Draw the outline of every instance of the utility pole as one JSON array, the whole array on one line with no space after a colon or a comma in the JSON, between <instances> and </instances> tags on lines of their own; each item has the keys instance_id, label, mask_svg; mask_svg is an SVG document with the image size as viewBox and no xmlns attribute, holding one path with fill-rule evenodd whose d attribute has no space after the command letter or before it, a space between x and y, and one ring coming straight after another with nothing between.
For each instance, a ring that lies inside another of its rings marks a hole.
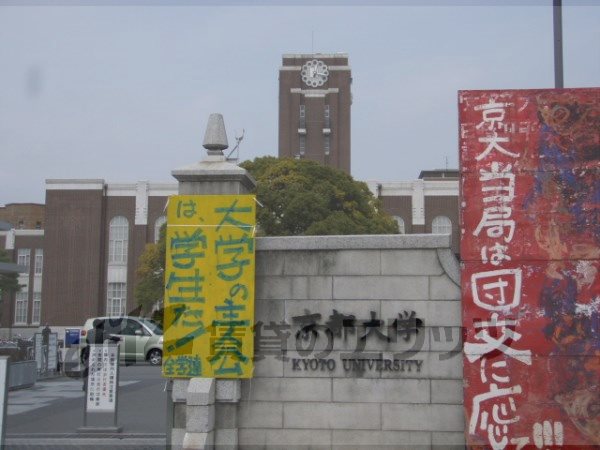
<instances>
[{"instance_id":1,"label":"utility pole","mask_svg":"<svg viewBox=\"0 0 600 450\"><path fill-rule=\"evenodd\" d=\"M562 26L562 0L553 0L553 7L554 53L555 88L564 88L563 69L563 49Z\"/></svg>"}]
</instances>

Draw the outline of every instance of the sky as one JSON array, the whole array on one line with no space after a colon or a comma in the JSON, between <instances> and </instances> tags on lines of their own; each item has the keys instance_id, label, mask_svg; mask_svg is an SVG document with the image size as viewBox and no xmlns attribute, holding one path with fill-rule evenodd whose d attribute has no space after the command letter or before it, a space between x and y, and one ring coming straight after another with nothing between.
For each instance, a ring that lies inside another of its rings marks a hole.
<instances>
[{"instance_id":1,"label":"sky","mask_svg":"<svg viewBox=\"0 0 600 450\"><path fill-rule=\"evenodd\" d=\"M240 149L240 161L278 153L278 73L283 53L348 52L352 73L352 174L357 180L400 181L417 179L421 170L458 166L458 123L457 90L468 89L554 88L552 0L509 1L507 7L501 1L409 2L379 0L374 7L367 2L313 1L306 7L297 2L228 1L221 5L182 0L169 7L160 1L128 1L112 7L93 2L73 7L74 2L30 1L28 7L0 0L0 204L45 201L45 179L68 178L101 178L108 182L173 181L171 170L203 159L202 141L209 113L223 113L231 147L236 133L246 130ZM600 0L563 0L564 73L565 87L600 87Z\"/></svg>"}]
</instances>

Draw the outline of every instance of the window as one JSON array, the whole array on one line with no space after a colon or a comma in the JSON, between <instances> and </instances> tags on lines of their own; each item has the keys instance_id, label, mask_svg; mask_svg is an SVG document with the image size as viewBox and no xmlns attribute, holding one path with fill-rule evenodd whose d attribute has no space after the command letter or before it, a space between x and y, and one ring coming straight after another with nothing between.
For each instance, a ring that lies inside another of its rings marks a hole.
<instances>
[{"instance_id":1,"label":"window","mask_svg":"<svg viewBox=\"0 0 600 450\"><path fill-rule=\"evenodd\" d=\"M324 128L330 128L330 107L329 105L325 105L324 110Z\"/></svg>"},{"instance_id":2,"label":"window","mask_svg":"<svg viewBox=\"0 0 600 450\"><path fill-rule=\"evenodd\" d=\"M41 229L42 227L42 222L40 221L36 221L36 222L35 228L37 229Z\"/></svg>"},{"instance_id":3,"label":"window","mask_svg":"<svg viewBox=\"0 0 600 450\"><path fill-rule=\"evenodd\" d=\"M393 216L394 220L397 222L399 231L399 234L405 234L405 223L402 217L398 216Z\"/></svg>"},{"instance_id":4,"label":"window","mask_svg":"<svg viewBox=\"0 0 600 450\"><path fill-rule=\"evenodd\" d=\"M136 321L129 319L128 318L127 323L127 324L123 332L124 335L128 335L135 336L137 331L141 332L141 336L147 335L149 333L146 333L142 325Z\"/></svg>"},{"instance_id":5,"label":"window","mask_svg":"<svg viewBox=\"0 0 600 450\"><path fill-rule=\"evenodd\" d=\"M27 291L16 292L15 309L15 324L26 324L27 322L28 295Z\"/></svg>"},{"instance_id":6,"label":"window","mask_svg":"<svg viewBox=\"0 0 600 450\"><path fill-rule=\"evenodd\" d=\"M452 224L449 218L445 216L438 216L433 219L432 224L432 234L452 234Z\"/></svg>"},{"instance_id":7,"label":"window","mask_svg":"<svg viewBox=\"0 0 600 450\"><path fill-rule=\"evenodd\" d=\"M325 155L329 155L330 153L330 137L331 136L327 135L323 137L325 141L324 144L324 151Z\"/></svg>"},{"instance_id":8,"label":"window","mask_svg":"<svg viewBox=\"0 0 600 450\"><path fill-rule=\"evenodd\" d=\"M42 274L43 266L43 249L36 249L35 252L35 257L34 274L36 275L40 275Z\"/></svg>"},{"instance_id":9,"label":"window","mask_svg":"<svg viewBox=\"0 0 600 450\"><path fill-rule=\"evenodd\" d=\"M29 272L30 262L30 254L31 250L29 249L18 249L17 258L17 264L22 265L27 267L27 268Z\"/></svg>"},{"instance_id":10,"label":"window","mask_svg":"<svg viewBox=\"0 0 600 450\"><path fill-rule=\"evenodd\" d=\"M109 263L127 263L128 241L128 222L126 218L121 216L117 216L111 220L109 228Z\"/></svg>"},{"instance_id":11,"label":"window","mask_svg":"<svg viewBox=\"0 0 600 450\"><path fill-rule=\"evenodd\" d=\"M305 105L300 105L299 119L299 128L306 128L306 120Z\"/></svg>"},{"instance_id":12,"label":"window","mask_svg":"<svg viewBox=\"0 0 600 450\"><path fill-rule=\"evenodd\" d=\"M299 138L300 142L299 154L304 157L306 144L306 139L305 135L300 135Z\"/></svg>"},{"instance_id":13,"label":"window","mask_svg":"<svg viewBox=\"0 0 600 450\"><path fill-rule=\"evenodd\" d=\"M120 316L125 314L126 300L126 283L108 283L107 308L107 315L112 316Z\"/></svg>"},{"instance_id":14,"label":"window","mask_svg":"<svg viewBox=\"0 0 600 450\"><path fill-rule=\"evenodd\" d=\"M154 227L154 242L157 243L160 237L160 230L163 224L165 224L167 220L165 216L160 216L160 217L156 219Z\"/></svg>"},{"instance_id":15,"label":"window","mask_svg":"<svg viewBox=\"0 0 600 450\"><path fill-rule=\"evenodd\" d=\"M34 292L33 295L32 321L33 324L38 324L40 323L41 315L41 292Z\"/></svg>"}]
</instances>

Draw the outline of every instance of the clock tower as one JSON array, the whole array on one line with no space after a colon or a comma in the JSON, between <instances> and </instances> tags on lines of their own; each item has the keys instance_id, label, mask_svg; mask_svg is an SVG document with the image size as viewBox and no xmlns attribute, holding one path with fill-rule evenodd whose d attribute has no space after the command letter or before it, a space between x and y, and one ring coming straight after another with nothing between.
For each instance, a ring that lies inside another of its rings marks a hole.
<instances>
[{"instance_id":1,"label":"clock tower","mask_svg":"<svg viewBox=\"0 0 600 450\"><path fill-rule=\"evenodd\" d=\"M284 54L279 74L279 157L283 157L312 160L350 173L350 112L352 99L351 92L351 71L348 60L348 55L344 53L324 54Z\"/></svg>"}]
</instances>

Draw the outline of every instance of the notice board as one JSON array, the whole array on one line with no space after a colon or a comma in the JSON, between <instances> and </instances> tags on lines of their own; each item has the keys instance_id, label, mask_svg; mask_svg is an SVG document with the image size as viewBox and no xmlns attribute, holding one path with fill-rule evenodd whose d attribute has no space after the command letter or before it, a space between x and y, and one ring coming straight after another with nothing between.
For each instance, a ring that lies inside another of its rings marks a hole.
<instances>
[{"instance_id":1,"label":"notice board","mask_svg":"<svg viewBox=\"0 0 600 450\"><path fill-rule=\"evenodd\" d=\"M169 377L250 378L253 372L254 340L253 334L254 314L255 252L255 197L250 195L216 195L212 196L181 195L170 197L167 215L165 290L165 326L163 375Z\"/></svg>"},{"instance_id":2,"label":"notice board","mask_svg":"<svg viewBox=\"0 0 600 450\"><path fill-rule=\"evenodd\" d=\"M469 447L508 448L600 445L600 263L600 89L465 91L459 93L461 197L461 237L463 324L465 330L464 353L464 397L466 413L466 436Z\"/></svg>"}]
</instances>

